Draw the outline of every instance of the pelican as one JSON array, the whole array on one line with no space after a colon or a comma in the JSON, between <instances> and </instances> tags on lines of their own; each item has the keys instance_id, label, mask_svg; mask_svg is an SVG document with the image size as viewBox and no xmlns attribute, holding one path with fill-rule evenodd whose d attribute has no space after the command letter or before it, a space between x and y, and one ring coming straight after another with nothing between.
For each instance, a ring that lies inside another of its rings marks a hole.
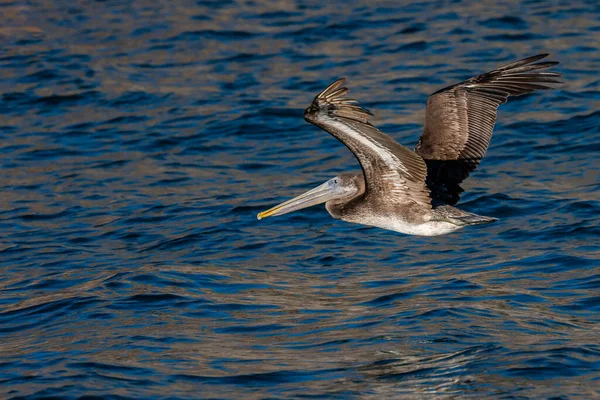
<instances>
[{"instance_id":1,"label":"pelican","mask_svg":"<svg viewBox=\"0 0 600 400\"><path fill-rule=\"evenodd\" d=\"M355 100L346 96L349 90L344 86L345 78L338 79L316 96L304 113L305 120L325 130L339 140L356 156L363 174L342 173L309 191L257 215L258 219L284 214L322 203L333 218L349 222L373 226L412 235L433 236L450 233L469 225L492 223L496 218L474 214L454 207L463 191L460 185L479 164L488 147L495 123L498 106L506 102L509 96L519 96L540 89L554 89L547 84L559 84L560 73L540 71L559 63L552 61L541 61L549 54L539 54L509 64L430 94L427 101L424 130L413 152L370 124L369 119L372 114Z\"/></svg>"}]
</instances>

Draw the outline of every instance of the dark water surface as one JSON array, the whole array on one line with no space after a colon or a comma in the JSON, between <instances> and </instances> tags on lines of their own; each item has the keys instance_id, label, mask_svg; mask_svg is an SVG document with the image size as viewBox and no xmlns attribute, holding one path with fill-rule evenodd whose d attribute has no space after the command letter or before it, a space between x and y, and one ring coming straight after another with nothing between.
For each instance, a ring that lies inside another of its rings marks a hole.
<instances>
[{"instance_id":1,"label":"dark water surface","mask_svg":"<svg viewBox=\"0 0 600 400\"><path fill-rule=\"evenodd\" d=\"M104 398L487 398L600 398L600 110L600 8L596 1L517 2L473 1L422 2L282 1L225 1L49 2L8 0L0 3L0 229L0 398L25 398L98 396ZM434 238L414 237L332 220L322 206L257 222L256 213L340 173L359 169L352 155L332 137L303 121L302 114L312 97L334 79L345 75L354 95L376 113L373 123L411 148L421 133L426 96L434 90L516 59L541 52L551 52L567 82L560 89L518 98L503 106L487 158L467 183L462 208L501 220Z\"/></svg>"}]
</instances>

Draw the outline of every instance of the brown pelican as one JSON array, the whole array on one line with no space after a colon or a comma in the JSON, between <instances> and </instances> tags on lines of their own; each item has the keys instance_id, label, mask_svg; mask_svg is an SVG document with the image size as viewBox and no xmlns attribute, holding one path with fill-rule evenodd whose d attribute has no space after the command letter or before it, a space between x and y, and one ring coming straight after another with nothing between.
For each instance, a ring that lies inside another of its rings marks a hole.
<instances>
[{"instance_id":1,"label":"brown pelican","mask_svg":"<svg viewBox=\"0 0 600 400\"><path fill-rule=\"evenodd\" d=\"M339 140L353 153L360 163L362 174L342 174L301 195L258 214L258 219L287 213L321 203L326 203L326 210L336 219L378 227L407 234L430 236L445 234L469 225L490 223L497 219L463 211L454 207L463 191L460 185L478 165L487 150L492 134L498 106L506 102L508 97L530 93L537 89L553 89L546 84L562 83L557 79L560 73L539 71L558 64L552 61L538 62L549 54L540 54L520 60L438 91L428 97L424 129L414 151L407 149L369 123L370 112L353 99L344 96L350 91L344 87L344 78L335 81L318 95L304 113L304 119L325 130Z\"/></svg>"}]
</instances>

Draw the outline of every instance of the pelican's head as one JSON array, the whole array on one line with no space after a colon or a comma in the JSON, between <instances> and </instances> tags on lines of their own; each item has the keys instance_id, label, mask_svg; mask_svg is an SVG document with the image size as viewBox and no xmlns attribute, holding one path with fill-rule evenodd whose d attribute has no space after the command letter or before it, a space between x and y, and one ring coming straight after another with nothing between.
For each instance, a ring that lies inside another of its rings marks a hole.
<instances>
[{"instance_id":1,"label":"pelican's head","mask_svg":"<svg viewBox=\"0 0 600 400\"><path fill-rule=\"evenodd\" d=\"M281 215L322 203L327 203L327 209L331 214L330 205L344 204L353 198L364 192L364 180L361 175L344 173L331 179L311 190L302 194L299 196L278 205L266 211L261 212L257 216L258 220L271 216Z\"/></svg>"}]
</instances>

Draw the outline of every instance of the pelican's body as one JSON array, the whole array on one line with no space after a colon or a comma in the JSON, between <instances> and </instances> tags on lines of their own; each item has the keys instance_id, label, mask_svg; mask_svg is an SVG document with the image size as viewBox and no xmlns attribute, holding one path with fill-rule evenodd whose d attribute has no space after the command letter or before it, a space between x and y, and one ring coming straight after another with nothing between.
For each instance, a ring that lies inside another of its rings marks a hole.
<instances>
[{"instance_id":1,"label":"pelican's body","mask_svg":"<svg viewBox=\"0 0 600 400\"><path fill-rule=\"evenodd\" d=\"M306 120L324 129L342 142L358 158L363 174L342 174L299 196L259 214L259 219L274 215L279 215L321 203L326 203L326 209L336 219L377 227L412 235L434 236L448 233L469 225L494 222L495 218L476 215L453 207L458 201L462 189L460 185L477 166L484 155L492 135L497 107L506 101L509 96L529 93L537 89L552 89L547 83L561 83L554 78L561 74L538 71L558 63L554 62L534 63L548 55L544 54L521 60L436 92L428 98L424 131L414 151L405 148L369 123L370 112L359 105L355 100L345 97L348 91L343 85L343 78L333 83L317 96L304 114Z\"/></svg>"},{"instance_id":2,"label":"pelican's body","mask_svg":"<svg viewBox=\"0 0 600 400\"><path fill-rule=\"evenodd\" d=\"M357 214L349 213L340 219L349 222L367 225L389 230L411 235L430 236L436 236L452 232L459 229L465 225L460 225L450 222L432 219L434 216L427 212L414 207L412 210L404 209L395 210L388 215L372 213L369 211L363 214Z\"/></svg>"},{"instance_id":3,"label":"pelican's body","mask_svg":"<svg viewBox=\"0 0 600 400\"><path fill-rule=\"evenodd\" d=\"M496 219L484 217L464 212L451 206L445 206L445 208L427 209L414 204L396 207L373 207L373 202L357 202L356 206L337 214L341 220L349 222L373 226L410 235L433 236L449 233L459 229L468 224L492 222ZM470 223L452 217L465 217L470 215L474 218ZM331 215L335 217L337 216L328 209Z\"/></svg>"}]
</instances>

